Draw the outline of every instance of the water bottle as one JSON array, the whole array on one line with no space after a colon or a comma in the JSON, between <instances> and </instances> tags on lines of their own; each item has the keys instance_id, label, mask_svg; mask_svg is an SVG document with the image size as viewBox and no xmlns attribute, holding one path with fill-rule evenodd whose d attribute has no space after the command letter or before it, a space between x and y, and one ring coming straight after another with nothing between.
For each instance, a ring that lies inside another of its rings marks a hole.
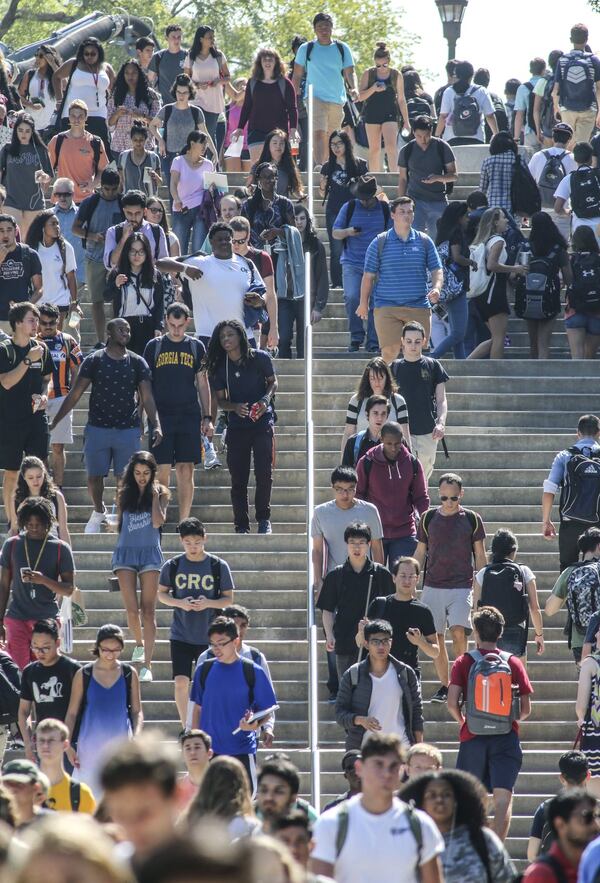
<instances>
[{"instance_id":1,"label":"water bottle","mask_svg":"<svg viewBox=\"0 0 600 883\"><path fill-rule=\"evenodd\" d=\"M81 317L77 308L78 307L73 307L69 314L68 323L68 327L76 331L79 327L81 321Z\"/></svg>"},{"instance_id":2,"label":"water bottle","mask_svg":"<svg viewBox=\"0 0 600 883\"><path fill-rule=\"evenodd\" d=\"M518 261L521 266L528 268L530 263L531 255L531 251L528 243L525 243L521 248L519 252Z\"/></svg>"}]
</instances>

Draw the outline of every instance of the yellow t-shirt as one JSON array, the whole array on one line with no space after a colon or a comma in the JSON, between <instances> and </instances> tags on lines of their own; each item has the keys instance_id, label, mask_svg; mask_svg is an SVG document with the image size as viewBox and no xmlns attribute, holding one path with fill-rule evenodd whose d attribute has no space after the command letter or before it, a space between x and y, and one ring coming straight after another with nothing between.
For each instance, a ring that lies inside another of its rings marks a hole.
<instances>
[{"instance_id":1,"label":"yellow t-shirt","mask_svg":"<svg viewBox=\"0 0 600 883\"><path fill-rule=\"evenodd\" d=\"M66 772L63 778L59 783L51 786L49 794L48 805L51 809L58 811L69 812L73 811L71 803L70 788L71 777ZM96 803L91 790L85 783L79 783L80 791L80 801L78 811L82 813L94 814Z\"/></svg>"}]
</instances>

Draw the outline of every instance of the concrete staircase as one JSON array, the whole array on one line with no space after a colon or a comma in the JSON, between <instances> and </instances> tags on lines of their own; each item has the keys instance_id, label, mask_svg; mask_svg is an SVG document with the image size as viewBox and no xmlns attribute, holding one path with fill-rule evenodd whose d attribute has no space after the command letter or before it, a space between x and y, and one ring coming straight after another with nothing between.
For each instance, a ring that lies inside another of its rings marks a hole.
<instances>
[{"instance_id":1,"label":"concrete staircase","mask_svg":"<svg viewBox=\"0 0 600 883\"><path fill-rule=\"evenodd\" d=\"M540 537L541 483L555 452L571 443L578 416L597 410L598 363L565 361L565 336L558 331L556 354L561 360L534 362L511 358L501 362L446 362L449 375L448 462L440 452L431 484L434 489L441 469L459 471L466 482L465 504L481 512L489 536L500 526L510 526L519 537L520 559L536 572L542 606L559 570L557 548ZM273 494L273 535L260 537L235 535L232 530L228 470L198 471L193 512L208 525L208 550L224 557L233 569L237 599L251 610L249 641L264 651L270 663L281 708L276 726L276 749L287 751L301 770L303 791L309 794L307 706L306 580L304 395L303 366L299 361L278 360L277 466ZM547 648L544 657L533 657L528 668L536 690L532 719L522 726L526 762L518 782L509 849L514 858L524 858L531 816L538 803L556 788L557 759L575 738L574 707L576 671L562 635L563 619L558 615L546 630ZM364 354L346 354L347 336L341 291L332 289L325 317L314 330L315 360L313 371L315 395L316 503L330 499L329 473L337 462L346 405L364 365ZM83 528L90 512L81 453L87 406L83 399L75 414L76 439L68 454L65 487L79 583L85 594L90 623L76 630L74 656L87 661L96 628L107 621L127 625L120 594L107 591L113 534L84 535ZM173 697L168 639L171 611L158 606L159 631L153 682L141 684L146 727L174 739L179 729ZM326 699L324 648L321 654L319 698L323 801L345 789L339 768L344 739ZM426 704L426 738L441 746L448 766L455 762L457 729L443 706ZM175 532L176 492L162 540L166 557L180 550ZM524 324L512 319L510 357L524 356ZM427 700L436 689L433 666L425 661L423 691ZM94 343L88 306L81 341L86 352ZM463 197L476 183L474 179L460 182L454 198ZM378 175L391 196L395 190L394 179ZM133 643L128 642L124 658L129 656Z\"/></svg>"}]
</instances>

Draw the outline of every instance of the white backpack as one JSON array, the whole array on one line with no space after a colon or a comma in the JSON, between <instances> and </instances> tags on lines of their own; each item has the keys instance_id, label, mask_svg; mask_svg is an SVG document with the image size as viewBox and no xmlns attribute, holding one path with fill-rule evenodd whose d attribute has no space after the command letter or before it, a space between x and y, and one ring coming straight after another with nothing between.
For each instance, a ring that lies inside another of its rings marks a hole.
<instances>
[{"instance_id":1,"label":"white backpack","mask_svg":"<svg viewBox=\"0 0 600 883\"><path fill-rule=\"evenodd\" d=\"M468 299L474 298L484 293L489 283L489 275L486 262L487 256L487 244L483 242L475 246L469 246L470 258L477 264L477 270L470 268L469 287L467 294Z\"/></svg>"}]
</instances>

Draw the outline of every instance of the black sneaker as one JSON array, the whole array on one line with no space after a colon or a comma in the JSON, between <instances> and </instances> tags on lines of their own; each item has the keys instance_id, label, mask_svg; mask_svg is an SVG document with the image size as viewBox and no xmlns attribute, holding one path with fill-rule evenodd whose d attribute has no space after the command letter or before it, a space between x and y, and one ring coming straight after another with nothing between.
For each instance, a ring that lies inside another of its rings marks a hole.
<instances>
[{"instance_id":1,"label":"black sneaker","mask_svg":"<svg viewBox=\"0 0 600 883\"><path fill-rule=\"evenodd\" d=\"M248 527L235 527L235 533L238 534L249 534L250 532L250 528Z\"/></svg>"},{"instance_id":2,"label":"black sneaker","mask_svg":"<svg viewBox=\"0 0 600 883\"><path fill-rule=\"evenodd\" d=\"M360 349L360 342L356 341L352 341L349 345L347 351L351 353L354 352L358 352Z\"/></svg>"},{"instance_id":3,"label":"black sneaker","mask_svg":"<svg viewBox=\"0 0 600 883\"><path fill-rule=\"evenodd\" d=\"M335 704L337 701L337 693L331 692L330 693L328 699L328 703L331 704Z\"/></svg>"},{"instance_id":4,"label":"black sneaker","mask_svg":"<svg viewBox=\"0 0 600 883\"><path fill-rule=\"evenodd\" d=\"M258 534L272 534L272 528L271 523L268 519L258 520L258 531L257 529Z\"/></svg>"},{"instance_id":5,"label":"black sneaker","mask_svg":"<svg viewBox=\"0 0 600 883\"><path fill-rule=\"evenodd\" d=\"M445 686L441 686L435 694L431 697L430 701L433 703L446 703L448 698L448 688Z\"/></svg>"}]
</instances>

